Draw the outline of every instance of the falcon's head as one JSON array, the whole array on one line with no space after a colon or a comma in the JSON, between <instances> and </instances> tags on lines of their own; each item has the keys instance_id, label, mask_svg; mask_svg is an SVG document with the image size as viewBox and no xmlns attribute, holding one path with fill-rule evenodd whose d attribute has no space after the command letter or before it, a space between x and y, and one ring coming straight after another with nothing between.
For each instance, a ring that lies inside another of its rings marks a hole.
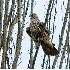
<instances>
[{"instance_id":1,"label":"falcon's head","mask_svg":"<svg viewBox=\"0 0 70 70\"><path fill-rule=\"evenodd\" d=\"M33 13L32 13L28 16L31 17L33 19L37 19L38 21L38 17L37 14Z\"/></svg>"}]
</instances>

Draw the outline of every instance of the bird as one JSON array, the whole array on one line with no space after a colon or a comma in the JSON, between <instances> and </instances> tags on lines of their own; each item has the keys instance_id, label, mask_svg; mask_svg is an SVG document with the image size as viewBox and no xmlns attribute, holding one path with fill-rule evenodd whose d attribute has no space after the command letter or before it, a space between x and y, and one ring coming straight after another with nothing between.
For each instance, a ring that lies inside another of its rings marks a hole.
<instances>
[{"instance_id":1,"label":"bird","mask_svg":"<svg viewBox=\"0 0 70 70\"><path fill-rule=\"evenodd\" d=\"M30 21L31 19L30 26L26 28L26 31L28 35L32 38L34 42L39 43L42 47L43 50L46 55L52 55L50 56L58 55L59 52L58 51L54 46L56 45L50 41L50 36L49 38L50 32L47 27L45 27L43 22L40 22L39 18L38 18L37 14L33 13L31 13L30 16Z\"/></svg>"}]
</instances>

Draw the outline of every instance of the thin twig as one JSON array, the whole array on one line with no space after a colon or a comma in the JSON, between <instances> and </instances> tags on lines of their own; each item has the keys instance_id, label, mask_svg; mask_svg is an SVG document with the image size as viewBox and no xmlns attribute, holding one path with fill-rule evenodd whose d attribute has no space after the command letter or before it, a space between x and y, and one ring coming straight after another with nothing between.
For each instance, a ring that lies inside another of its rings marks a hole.
<instances>
[{"instance_id":1,"label":"thin twig","mask_svg":"<svg viewBox=\"0 0 70 70\"><path fill-rule=\"evenodd\" d=\"M61 30L60 43L59 41L58 51L60 52L63 39L64 32L67 20L68 12L67 14L68 4L67 7L64 19L63 26ZM58 55L56 56L55 57L55 58L53 62L52 69L54 69L59 55Z\"/></svg>"},{"instance_id":2,"label":"thin twig","mask_svg":"<svg viewBox=\"0 0 70 70\"><path fill-rule=\"evenodd\" d=\"M21 0L19 0L17 1L18 9L17 7L18 17L18 31L17 36L16 47L14 60L12 66L13 69L17 68L17 64L20 53L21 45L22 38L21 27L21 18L20 20L21 14L21 4L22 6Z\"/></svg>"},{"instance_id":3,"label":"thin twig","mask_svg":"<svg viewBox=\"0 0 70 70\"><path fill-rule=\"evenodd\" d=\"M34 68L33 67L32 63L33 65L33 40L31 38L31 42L30 53L30 69ZM33 8L34 0L31 0L31 13L33 13Z\"/></svg>"},{"instance_id":4,"label":"thin twig","mask_svg":"<svg viewBox=\"0 0 70 70\"><path fill-rule=\"evenodd\" d=\"M46 54L44 54L43 62L42 64L42 68L43 70L44 66ZM47 64L46 63L46 65L47 65Z\"/></svg>"},{"instance_id":5,"label":"thin twig","mask_svg":"<svg viewBox=\"0 0 70 70\"><path fill-rule=\"evenodd\" d=\"M62 52L62 55L59 67L60 70L62 68L63 60L65 56L66 47L68 46L68 36L69 34L67 30L67 34L65 43L64 48Z\"/></svg>"},{"instance_id":6,"label":"thin twig","mask_svg":"<svg viewBox=\"0 0 70 70\"><path fill-rule=\"evenodd\" d=\"M39 46L37 44L37 48L33 59L32 65L32 69L34 69L34 67L37 55L39 50Z\"/></svg>"}]
</instances>

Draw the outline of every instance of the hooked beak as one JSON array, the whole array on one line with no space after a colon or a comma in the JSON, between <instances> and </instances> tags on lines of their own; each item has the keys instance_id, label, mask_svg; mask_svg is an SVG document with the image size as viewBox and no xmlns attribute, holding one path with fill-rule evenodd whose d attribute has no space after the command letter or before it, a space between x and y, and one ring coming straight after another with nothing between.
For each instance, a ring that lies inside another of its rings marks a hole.
<instances>
[{"instance_id":1,"label":"hooked beak","mask_svg":"<svg viewBox=\"0 0 70 70\"><path fill-rule=\"evenodd\" d=\"M31 17L33 13L30 13L29 17Z\"/></svg>"}]
</instances>

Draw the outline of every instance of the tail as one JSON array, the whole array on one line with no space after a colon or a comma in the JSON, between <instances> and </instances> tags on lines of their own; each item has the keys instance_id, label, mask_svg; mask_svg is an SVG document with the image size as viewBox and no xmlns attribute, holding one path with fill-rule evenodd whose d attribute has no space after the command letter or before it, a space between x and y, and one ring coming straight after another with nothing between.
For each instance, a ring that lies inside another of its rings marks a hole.
<instances>
[{"instance_id":1,"label":"tail","mask_svg":"<svg viewBox=\"0 0 70 70\"><path fill-rule=\"evenodd\" d=\"M58 50L54 47L53 47L50 52L52 56L53 55L58 55L59 54Z\"/></svg>"},{"instance_id":2,"label":"tail","mask_svg":"<svg viewBox=\"0 0 70 70\"><path fill-rule=\"evenodd\" d=\"M42 46L42 48L45 54L48 55L54 56L59 54L58 50L57 50L54 46L53 44L53 48L48 45L47 45L43 43L41 44Z\"/></svg>"}]
</instances>

